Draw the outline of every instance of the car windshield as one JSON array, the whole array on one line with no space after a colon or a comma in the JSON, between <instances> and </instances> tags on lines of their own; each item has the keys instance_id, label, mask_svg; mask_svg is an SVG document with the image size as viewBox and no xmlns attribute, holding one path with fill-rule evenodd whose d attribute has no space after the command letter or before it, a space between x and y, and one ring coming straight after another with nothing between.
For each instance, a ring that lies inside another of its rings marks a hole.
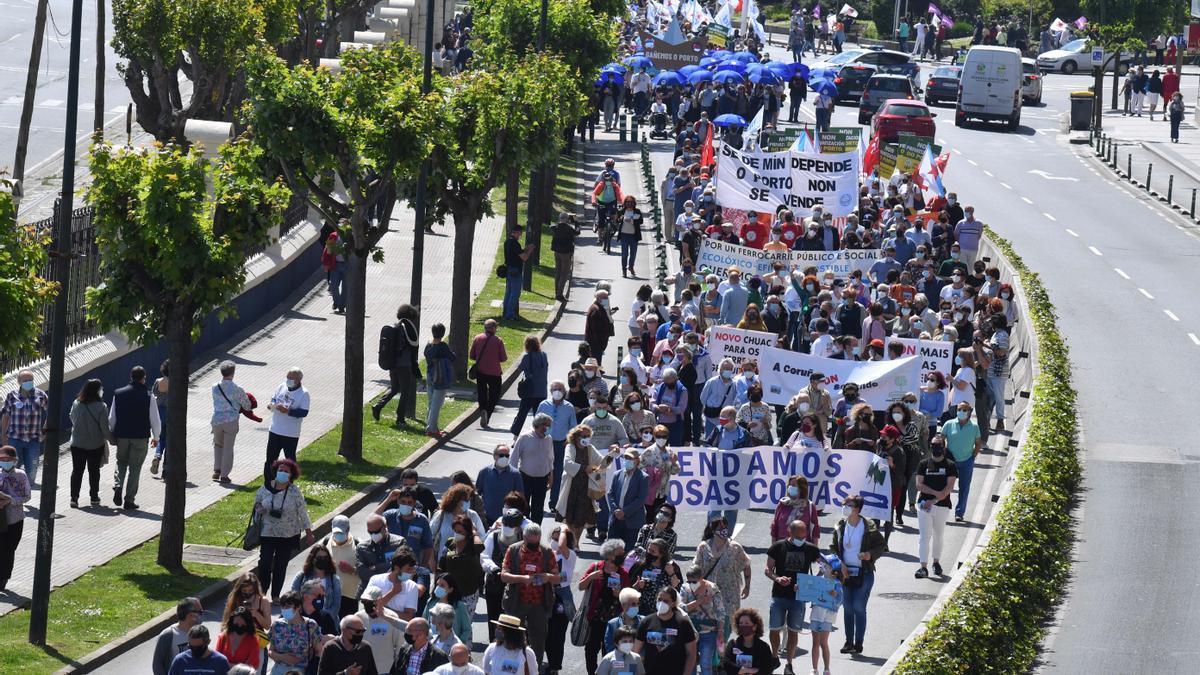
<instances>
[{"instance_id":1,"label":"car windshield","mask_svg":"<svg viewBox=\"0 0 1200 675\"><path fill-rule=\"evenodd\" d=\"M862 50L854 50L852 51L846 51L840 54L834 56L826 60L826 63L833 64L844 64L849 62L856 57L864 53Z\"/></svg>"},{"instance_id":2,"label":"car windshield","mask_svg":"<svg viewBox=\"0 0 1200 675\"><path fill-rule=\"evenodd\" d=\"M1036 74L1039 70L1036 64L1023 62L1022 66L1024 74Z\"/></svg>"},{"instance_id":3,"label":"car windshield","mask_svg":"<svg viewBox=\"0 0 1200 675\"><path fill-rule=\"evenodd\" d=\"M1070 52L1081 52L1087 48L1087 39L1076 39L1062 46L1062 50Z\"/></svg>"},{"instance_id":4,"label":"car windshield","mask_svg":"<svg viewBox=\"0 0 1200 675\"><path fill-rule=\"evenodd\" d=\"M926 117L929 113L927 109L921 106L908 104L893 104L886 107L885 114L906 117Z\"/></svg>"},{"instance_id":5,"label":"car windshield","mask_svg":"<svg viewBox=\"0 0 1200 675\"><path fill-rule=\"evenodd\" d=\"M872 79L869 84L871 90L911 93L909 81L904 78L890 78L880 78Z\"/></svg>"},{"instance_id":6,"label":"car windshield","mask_svg":"<svg viewBox=\"0 0 1200 675\"><path fill-rule=\"evenodd\" d=\"M959 79L961 76L961 69L954 67L940 67L933 73L933 77Z\"/></svg>"}]
</instances>

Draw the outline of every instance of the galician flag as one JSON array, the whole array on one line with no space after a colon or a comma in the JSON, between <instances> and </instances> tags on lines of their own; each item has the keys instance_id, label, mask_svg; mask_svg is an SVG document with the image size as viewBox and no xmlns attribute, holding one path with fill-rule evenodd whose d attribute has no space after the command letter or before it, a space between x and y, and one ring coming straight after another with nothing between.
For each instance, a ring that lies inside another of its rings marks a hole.
<instances>
[{"instance_id":1,"label":"galician flag","mask_svg":"<svg viewBox=\"0 0 1200 675\"><path fill-rule=\"evenodd\" d=\"M931 190L944 197L946 193L941 179L942 173L939 163L934 157L931 146L927 145L921 162L914 177L919 187L925 190Z\"/></svg>"}]
</instances>

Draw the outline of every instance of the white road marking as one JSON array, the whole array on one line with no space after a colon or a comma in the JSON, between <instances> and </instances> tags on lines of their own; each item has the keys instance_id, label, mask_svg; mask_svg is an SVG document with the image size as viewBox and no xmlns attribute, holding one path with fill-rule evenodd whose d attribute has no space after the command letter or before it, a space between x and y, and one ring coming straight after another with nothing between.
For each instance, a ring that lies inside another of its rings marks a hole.
<instances>
[{"instance_id":1,"label":"white road marking","mask_svg":"<svg viewBox=\"0 0 1200 675\"><path fill-rule=\"evenodd\" d=\"M968 159L967 162L973 166L978 166L978 163L971 159Z\"/></svg>"},{"instance_id":2,"label":"white road marking","mask_svg":"<svg viewBox=\"0 0 1200 675\"><path fill-rule=\"evenodd\" d=\"M1188 333L1188 336L1194 344L1200 346L1200 338L1194 333Z\"/></svg>"},{"instance_id":3,"label":"white road marking","mask_svg":"<svg viewBox=\"0 0 1200 675\"><path fill-rule=\"evenodd\" d=\"M1078 182L1079 178L1071 177L1055 176L1042 170L1030 170L1028 173L1040 176L1047 180L1054 180L1074 182Z\"/></svg>"},{"instance_id":4,"label":"white road marking","mask_svg":"<svg viewBox=\"0 0 1200 675\"><path fill-rule=\"evenodd\" d=\"M1123 278L1130 281L1131 277L1126 273L1118 268L1114 268L1114 271Z\"/></svg>"},{"instance_id":5,"label":"white road marking","mask_svg":"<svg viewBox=\"0 0 1200 675\"><path fill-rule=\"evenodd\" d=\"M1065 231L1072 236L1077 237L1079 237L1078 233L1069 228L1066 228Z\"/></svg>"},{"instance_id":6,"label":"white road marking","mask_svg":"<svg viewBox=\"0 0 1200 675\"><path fill-rule=\"evenodd\" d=\"M57 99L46 99L40 102L36 105L47 107L57 107L62 105L65 101Z\"/></svg>"},{"instance_id":7,"label":"white road marking","mask_svg":"<svg viewBox=\"0 0 1200 675\"><path fill-rule=\"evenodd\" d=\"M1103 256L1102 252L1095 247L1094 246L1090 246L1088 247L1091 252L1097 256Z\"/></svg>"},{"instance_id":8,"label":"white road marking","mask_svg":"<svg viewBox=\"0 0 1200 675\"><path fill-rule=\"evenodd\" d=\"M1146 297L1146 298L1150 300L1154 300L1154 296L1147 291L1146 289L1142 288L1138 288L1138 291Z\"/></svg>"},{"instance_id":9,"label":"white road marking","mask_svg":"<svg viewBox=\"0 0 1200 675\"><path fill-rule=\"evenodd\" d=\"M984 174L990 178L994 178L994 176L990 171L984 170Z\"/></svg>"},{"instance_id":10,"label":"white road marking","mask_svg":"<svg viewBox=\"0 0 1200 675\"><path fill-rule=\"evenodd\" d=\"M20 37L23 33L17 33L12 36L6 40L2 41L0 41L0 45L7 44L7 43L15 40Z\"/></svg>"},{"instance_id":11,"label":"white road marking","mask_svg":"<svg viewBox=\"0 0 1200 675\"><path fill-rule=\"evenodd\" d=\"M1026 203L1030 205L1034 204L1033 203L1029 198L1022 196L1022 200Z\"/></svg>"},{"instance_id":12,"label":"white road marking","mask_svg":"<svg viewBox=\"0 0 1200 675\"><path fill-rule=\"evenodd\" d=\"M744 527L746 523L740 522L735 525L732 535L732 538L736 540L738 534Z\"/></svg>"},{"instance_id":13,"label":"white road marking","mask_svg":"<svg viewBox=\"0 0 1200 675\"><path fill-rule=\"evenodd\" d=\"M1178 322L1180 321L1179 317L1169 310L1163 309L1164 313L1172 320Z\"/></svg>"},{"instance_id":14,"label":"white road marking","mask_svg":"<svg viewBox=\"0 0 1200 675\"><path fill-rule=\"evenodd\" d=\"M952 148L953 152L958 155L962 155L962 152L956 148Z\"/></svg>"},{"instance_id":15,"label":"white road marking","mask_svg":"<svg viewBox=\"0 0 1200 675\"><path fill-rule=\"evenodd\" d=\"M1056 221L1055 217L1048 213L1044 212L1043 215L1048 219L1052 221Z\"/></svg>"},{"instance_id":16,"label":"white road marking","mask_svg":"<svg viewBox=\"0 0 1200 675\"><path fill-rule=\"evenodd\" d=\"M1010 190L1012 189L1011 186L1006 183L1002 182L1000 182L1000 185L1005 188Z\"/></svg>"}]
</instances>

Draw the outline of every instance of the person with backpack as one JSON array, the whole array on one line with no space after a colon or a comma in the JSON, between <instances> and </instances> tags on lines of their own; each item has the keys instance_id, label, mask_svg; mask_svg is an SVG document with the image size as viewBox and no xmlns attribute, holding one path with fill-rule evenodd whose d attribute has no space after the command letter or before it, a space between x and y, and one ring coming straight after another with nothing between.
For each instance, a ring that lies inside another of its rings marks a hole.
<instances>
[{"instance_id":1,"label":"person with backpack","mask_svg":"<svg viewBox=\"0 0 1200 675\"><path fill-rule=\"evenodd\" d=\"M390 387L372 407L372 415L375 421L379 421L383 409L393 397L399 397L396 412L396 427L403 427L406 423L405 416L410 407L415 405L415 382L421 375L418 360L418 334L416 326L418 319L417 309L406 303L399 307L396 315L398 320L396 324L382 327L380 335L378 357L378 365L389 372Z\"/></svg>"},{"instance_id":2,"label":"person with backpack","mask_svg":"<svg viewBox=\"0 0 1200 675\"><path fill-rule=\"evenodd\" d=\"M444 402L447 390L456 383L455 370L456 355L444 341L446 326L441 323L436 323L431 326L432 340L423 348L427 366L427 374L426 385L428 404L426 419L426 434L431 437L440 438L444 435L439 426L440 411Z\"/></svg>"}]
</instances>

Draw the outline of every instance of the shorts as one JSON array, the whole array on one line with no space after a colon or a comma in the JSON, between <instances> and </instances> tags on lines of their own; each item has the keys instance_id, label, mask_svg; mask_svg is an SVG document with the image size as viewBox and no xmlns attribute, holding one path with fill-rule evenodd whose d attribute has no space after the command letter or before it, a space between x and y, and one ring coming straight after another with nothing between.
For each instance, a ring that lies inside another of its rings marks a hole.
<instances>
[{"instance_id":1,"label":"shorts","mask_svg":"<svg viewBox=\"0 0 1200 675\"><path fill-rule=\"evenodd\" d=\"M1147 104L1152 107L1157 106L1160 101L1160 94L1153 92L1148 92L1147 95Z\"/></svg>"},{"instance_id":2,"label":"shorts","mask_svg":"<svg viewBox=\"0 0 1200 675\"><path fill-rule=\"evenodd\" d=\"M833 632L833 623L829 621L810 621L810 628L811 632L816 633L820 632L825 633Z\"/></svg>"},{"instance_id":3,"label":"shorts","mask_svg":"<svg viewBox=\"0 0 1200 675\"><path fill-rule=\"evenodd\" d=\"M785 624L789 631L800 632L803 628L805 609L805 602L789 597L772 597L769 614L769 630L774 631L783 629Z\"/></svg>"}]
</instances>

